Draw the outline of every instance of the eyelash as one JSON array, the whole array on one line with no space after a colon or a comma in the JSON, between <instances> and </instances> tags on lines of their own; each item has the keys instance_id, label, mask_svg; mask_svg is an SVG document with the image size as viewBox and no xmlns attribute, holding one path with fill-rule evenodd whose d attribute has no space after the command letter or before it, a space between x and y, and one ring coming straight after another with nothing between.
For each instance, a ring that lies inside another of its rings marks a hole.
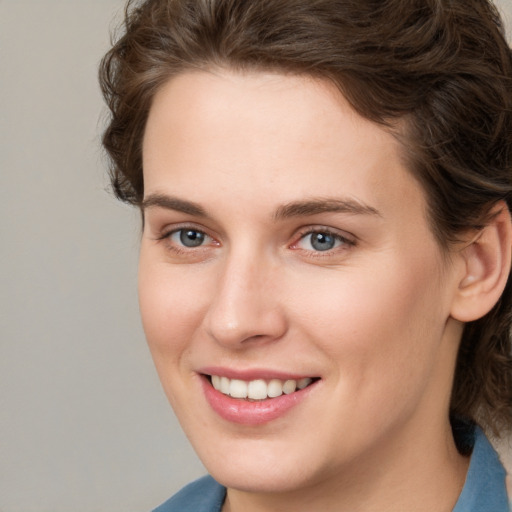
<instances>
[{"instance_id":1,"label":"eyelash","mask_svg":"<svg viewBox=\"0 0 512 512\"><path fill-rule=\"evenodd\" d=\"M176 227L168 231L165 231L160 235L156 238L157 241L165 243L167 249L179 255L188 254L192 251L197 251L205 248L205 245L201 244L196 247L187 247L183 245L178 245L172 242L171 237L185 231L192 231L204 236L206 240L207 239L215 240L212 236L208 235L204 230L188 225L184 225ZM215 245L219 245L217 242Z\"/></svg>"},{"instance_id":2,"label":"eyelash","mask_svg":"<svg viewBox=\"0 0 512 512\"><path fill-rule=\"evenodd\" d=\"M331 229L319 226L320 227L309 228L299 233L295 242L288 246L293 250L303 251L309 253L312 257L319 258L323 258L331 256L339 251L343 251L356 245L356 240L351 239L336 232ZM164 232L156 238L157 241L166 242L166 248L171 251L179 255L190 254L191 251L196 251L207 248L204 244L199 245L195 247L188 247L183 245L179 245L171 241L171 237L187 230L195 232L215 242L215 245L220 245L213 237L207 234L204 230L188 225L183 225ZM329 249L324 250L304 249L297 246L309 236L315 234L325 235L334 239L339 245Z\"/></svg>"},{"instance_id":3,"label":"eyelash","mask_svg":"<svg viewBox=\"0 0 512 512\"><path fill-rule=\"evenodd\" d=\"M317 227L309 228L299 233L297 240L290 247L295 250L302 250L309 253L316 258L323 258L331 256L339 251L343 251L356 245L356 240L352 239L326 227L319 226ZM333 238L335 242L339 242L339 246L334 247L323 251L319 250L303 249L297 246L308 237L316 234L325 235Z\"/></svg>"}]
</instances>

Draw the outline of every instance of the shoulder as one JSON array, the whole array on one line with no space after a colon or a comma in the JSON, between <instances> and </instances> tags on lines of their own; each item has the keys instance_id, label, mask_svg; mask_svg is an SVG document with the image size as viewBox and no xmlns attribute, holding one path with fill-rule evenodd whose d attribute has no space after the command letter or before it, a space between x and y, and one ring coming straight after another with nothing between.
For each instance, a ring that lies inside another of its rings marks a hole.
<instances>
[{"instance_id":1,"label":"shoulder","mask_svg":"<svg viewBox=\"0 0 512 512\"><path fill-rule=\"evenodd\" d=\"M477 428L474 435L474 445L468 472L463 490L453 512L478 512L484 510L488 512L509 512L506 485L506 474L497 454L481 429Z\"/></svg>"},{"instance_id":2,"label":"shoulder","mask_svg":"<svg viewBox=\"0 0 512 512\"><path fill-rule=\"evenodd\" d=\"M218 483L210 476L205 476L189 484L182 489L168 500L154 510L153 512L220 512L225 497L226 489Z\"/></svg>"}]
</instances>

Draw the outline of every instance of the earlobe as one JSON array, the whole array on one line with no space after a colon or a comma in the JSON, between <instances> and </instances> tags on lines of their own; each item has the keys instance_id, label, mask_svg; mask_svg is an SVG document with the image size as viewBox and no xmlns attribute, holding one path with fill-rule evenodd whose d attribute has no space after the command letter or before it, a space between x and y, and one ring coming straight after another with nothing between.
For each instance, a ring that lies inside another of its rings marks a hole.
<instances>
[{"instance_id":1,"label":"earlobe","mask_svg":"<svg viewBox=\"0 0 512 512\"><path fill-rule=\"evenodd\" d=\"M492 216L489 222L469 243L459 254L463 270L452 306L451 316L462 322L468 322L476 320L482 317L492 309L499 299L505 287L511 269L512 235L512 226L510 212L504 201L499 201L491 211Z\"/></svg>"}]
</instances>

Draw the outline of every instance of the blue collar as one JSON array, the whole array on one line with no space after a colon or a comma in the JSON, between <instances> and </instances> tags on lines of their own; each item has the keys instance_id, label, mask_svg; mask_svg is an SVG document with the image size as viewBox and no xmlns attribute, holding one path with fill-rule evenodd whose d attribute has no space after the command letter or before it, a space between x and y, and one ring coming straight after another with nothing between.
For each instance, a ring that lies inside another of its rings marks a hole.
<instances>
[{"instance_id":1,"label":"blue collar","mask_svg":"<svg viewBox=\"0 0 512 512\"><path fill-rule=\"evenodd\" d=\"M509 512L509 507L505 484L506 474L497 454L481 429L477 427L474 434L474 445L469 468L464 487L453 511L454 512Z\"/></svg>"}]
</instances>

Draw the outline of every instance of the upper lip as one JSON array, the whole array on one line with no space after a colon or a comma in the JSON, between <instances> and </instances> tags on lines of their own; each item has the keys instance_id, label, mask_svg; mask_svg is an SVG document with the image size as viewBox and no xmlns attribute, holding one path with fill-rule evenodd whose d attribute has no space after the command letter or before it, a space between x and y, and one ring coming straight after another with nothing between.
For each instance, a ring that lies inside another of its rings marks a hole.
<instances>
[{"instance_id":1,"label":"upper lip","mask_svg":"<svg viewBox=\"0 0 512 512\"><path fill-rule=\"evenodd\" d=\"M249 381L261 379L266 380L277 379L286 381L287 380L297 380L308 377L314 378L318 375L300 372L292 372L279 370L259 368L247 369L240 369L215 366L201 367L197 371L198 373L211 376L212 375L222 376L231 379L236 379L245 381Z\"/></svg>"}]
</instances>

